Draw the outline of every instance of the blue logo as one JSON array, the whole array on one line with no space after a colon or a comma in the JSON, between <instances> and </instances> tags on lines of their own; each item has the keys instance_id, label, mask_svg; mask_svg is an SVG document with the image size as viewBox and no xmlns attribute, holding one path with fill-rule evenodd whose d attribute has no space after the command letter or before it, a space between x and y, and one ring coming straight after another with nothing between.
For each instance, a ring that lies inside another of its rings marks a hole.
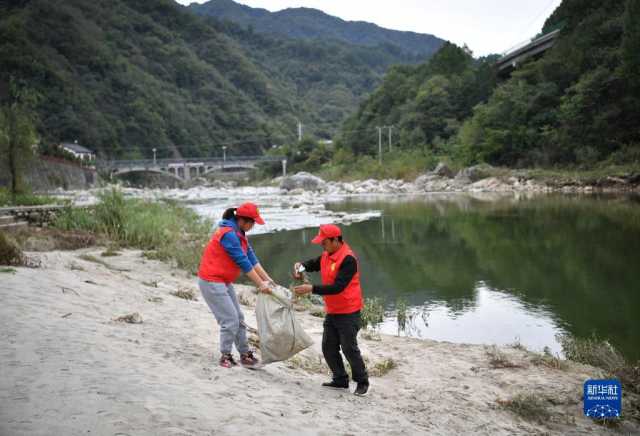
<instances>
[{"instance_id":1,"label":"blue logo","mask_svg":"<svg viewBox=\"0 0 640 436\"><path fill-rule=\"evenodd\" d=\"M613 379L606 379L602 380L587 380L584 384L584 414L589 417L599 419L615 418L620 417L622 409L622 389L619 380Z\"/></svg>"}]
</instances>

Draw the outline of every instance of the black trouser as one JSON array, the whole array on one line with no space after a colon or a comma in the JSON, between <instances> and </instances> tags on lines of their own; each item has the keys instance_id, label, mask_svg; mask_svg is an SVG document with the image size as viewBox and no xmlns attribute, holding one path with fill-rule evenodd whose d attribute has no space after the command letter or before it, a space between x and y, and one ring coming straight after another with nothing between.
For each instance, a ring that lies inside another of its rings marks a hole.
<instances>
[{"instance_id":1,"label":"black trouser","mask_svg":"<svg viewBox=\"0 0 640 436\"><path fill-rule=\"evenodd\" d=\"M357 344L357 334L361 326L361 322L360 311L349 314L327 314L324 321L324 329L322 341L322 349L324 357L333 374L333 379L338 382L348 381L348 375L345 369L342 357L340 354L340 348L351 366L353 380L357 382L368 382L368 376L363 359Z\"/></svg>"}]
</instances>

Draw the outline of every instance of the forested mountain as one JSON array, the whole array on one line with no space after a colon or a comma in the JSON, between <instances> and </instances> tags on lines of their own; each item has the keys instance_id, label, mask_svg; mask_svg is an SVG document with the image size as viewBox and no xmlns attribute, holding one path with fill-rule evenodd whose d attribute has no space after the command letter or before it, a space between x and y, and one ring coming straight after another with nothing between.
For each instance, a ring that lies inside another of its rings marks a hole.
<instances>
[{"instance_id":1,"label":"forested mountain","mask_svg":"<svg viewBox=\"0 0 640 436\"><path fill-rule=\"evenodd\" d=\"M393 45L396 53L413 54L423 60L434 54L442 45L445 41L432 35L405 31L399 31L382 28L374 24L360 21L346 21L327 14L319 10L308 8L290 8L275 12L271 12L265 9L253 8L239 4L231 0L211 0L202 4L192 3L189 8L202 15L207 15L235 22L259 32L280 35L290 38L325 40L333 39L357 45L372 46Z\"/></svg>"},{"instance_id":2,"label":"forested mountain","mask_svg":"<svg viewBox=\"0 0 640 436\"><path fill-rule=\"evenodd\" d=\"M36 110L40 119L39 131L44 141L77 140L83 144L110 156L127 157L150 156L151 147L157 148L160 156L210 154L209 145L246 138L259 138L263 144L268 144L268 136L281 134L286 130L284 114L290 112L286 94L248 59L236 42L170 0L125 1L121 0L86 1L82 0L4 2L0 13L0 82L5 90L11 77L40 96Z\"/></svg>"},{"instance_id":3,"label":"forested mountain","mask_svg":"<svg viewBox=\"0 0 640 436\"><path fill-rule=\"evenodd\" d=\"M378 150L372 145L377 143L377 126L394 126L396 146L405 149L421 148L425 146L437 147L443 144L457 133L462 122L471 115L473 107L488 98L496 84L495 64L496 56L475 60L467 50L447 42L430 61L418 66L397 66L390 69L380 87L362 104L357 112L344 125L340 140L340 144L357 154L367 153L372 154Z\"/></svg>"},{"instance_id":4,"label":"forested mountain","mask_svg":"<svg viewBox=\"0 0 640 436\"><path fill-rule=\"evenodd\" d=\"M397 52L392 46L376 47L350 45L340 41L299 40L260 34L235 23L200 16L170 0L58 0L23 0L0 3L0 99L7 97L9 81L38 95L38 130L43 142L78 141L108 157L119 158L151 157L151 148L157 148L159 157L174 155L188 156L221 155L221 145L228 145L231 154L259 153L272 145L295 141L297 120L305 123L305 132L327 137L334 133L367 93L377 85L390 64L401 61L415 62L416 55Z\"/></svg>"},{"instance_id":5,"label":"forested mountain","mask_svg":"<svg viewBox=\"0 0 640 436\"><path fill-rule=\"evenodd\" d=\"M518 167L527 166L580 165L586 167L605 161L616 164L640 163L640 17L640 2L633 0L610 2L591 0L564 0L546 22L542 32L560 28L560 35L555 45L540 58L524 63L506 80L496 85L491 66L495 59L474 60L461 49L448 44L429 62L417 67L395 67L388 72L382 84L345 124L338 144L357 153L375 154L376 126L394 125L398 147L447 156L465 163L481 162Z\"/></svg>"},{"instance_id":6,"label":"forested mountain","mask_svg":"<svg viewBox=\"0 0 640 436\"><path fill-rule=\"evenodd\" d=\"M354 112L362 101L381 81L384 74L390 66L397 63L408 64L415 64L416 56L400 53L391 46L370 47L353 45L333 40L326 41L290 39L256 32L229 21L220 21L215 18L209 18L209 24L238 42L248 57L269 77L274 81L282 84L296 107L296 115L304 124L304 132L317 137L331 138L337 133L345 119Z\"/></svg>"}]
</instances>

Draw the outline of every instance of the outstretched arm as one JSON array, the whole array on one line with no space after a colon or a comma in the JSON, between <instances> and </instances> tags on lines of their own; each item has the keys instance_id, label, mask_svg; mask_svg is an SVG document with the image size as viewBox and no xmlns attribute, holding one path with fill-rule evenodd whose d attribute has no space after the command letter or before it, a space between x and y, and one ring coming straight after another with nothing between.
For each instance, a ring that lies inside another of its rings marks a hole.
<instances>
[{"instance_id":1,"label":"outstretched arm","mask_svg":"<svg viewBox=\"0 0 640 436\"><path fill-rule=\"evenodd\" d=\"M320 295L332 295L337 294L343 291L353 278L357 271L357 262L353 256L346 256L342 262L334 283L330 285L311 285L307 284L298 286L294 288L294 291L299 294L303 294L311 292Z\"/></svg>"}]
</instances>

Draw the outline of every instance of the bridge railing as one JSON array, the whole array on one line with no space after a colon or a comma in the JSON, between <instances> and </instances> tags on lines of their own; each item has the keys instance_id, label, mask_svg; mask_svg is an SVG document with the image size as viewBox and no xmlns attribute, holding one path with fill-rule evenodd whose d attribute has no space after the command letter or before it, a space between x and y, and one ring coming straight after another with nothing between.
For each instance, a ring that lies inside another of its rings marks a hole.
<instances>
[{"instance_id":1,"label":"bridge railing","mask_svg":"<svg viewBox=\"0 0 640 436\"><path fill-rule=\"evenodd\" d=\"M548 41L557 37L561 29L557 29L540 36L534 37L522 42L502 53L502 57L499 59L498 64L503 63L514 57Z\"/></svg>"},{"instance_id":2,"label":"bridge railing","mask_svg":"<svg viewBox=\"0 0 640 436\"><path fill-rule=\"evenodd\" d=\"M286 158L282 156L268 156L261 155L257 156L227 156L226 158L220 157L196 158L182 158L178 159L174 158L155 159L121 160L100 160L96 162L96 166L102 168L112 168L138 166L147 167L152 167L187 164L194 163L219 163L232 164L235 162L245 162L249 161L258 162L278 162Z\"/></svg>"}]
</instances>

